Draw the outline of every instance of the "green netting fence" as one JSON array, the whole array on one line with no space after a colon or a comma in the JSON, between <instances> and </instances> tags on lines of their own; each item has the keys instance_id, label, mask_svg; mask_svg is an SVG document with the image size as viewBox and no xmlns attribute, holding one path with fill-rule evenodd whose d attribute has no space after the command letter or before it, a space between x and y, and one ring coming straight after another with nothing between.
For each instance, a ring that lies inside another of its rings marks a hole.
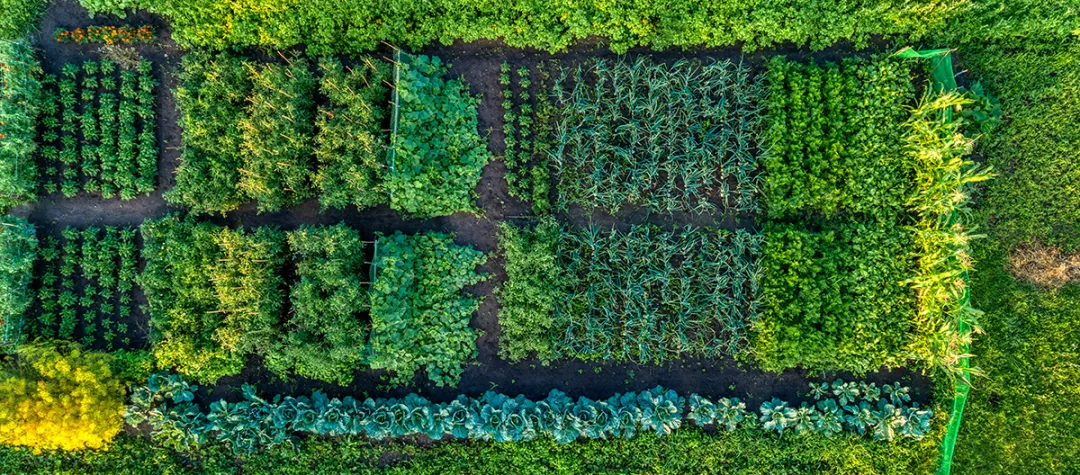
<instances>
[{"instance_id":1,"label":"green netting fence","mask_svg":"<svg viewBox=\"0 0 1080 475\"><path fill-rule=\"evenodd\" d=\"M950 475L955 447L970 386L969 378L958 378L955 383L955 395L949 421L943 443L938 475ZM918 58L930 61L931 81L934 87L944 90L953 90L957 87L950 49L940 49L919 51L907 47L896 54L903 58ZM959 303L961 309L970 308L970 279L968 273L964 271L962 278L966 285ZM970 325L963 318L958 318L957 323L959 331L965 334L971 331ZM965 357L960 360L961 369L965 375L969 375L970 361ZM949 219L950 226L960 220L956 212ZM946 111L948 119L952 119L952 111ZM966 346L962 349L966 355L969 351L970 347Z\"/></svg>"}]
</instances>

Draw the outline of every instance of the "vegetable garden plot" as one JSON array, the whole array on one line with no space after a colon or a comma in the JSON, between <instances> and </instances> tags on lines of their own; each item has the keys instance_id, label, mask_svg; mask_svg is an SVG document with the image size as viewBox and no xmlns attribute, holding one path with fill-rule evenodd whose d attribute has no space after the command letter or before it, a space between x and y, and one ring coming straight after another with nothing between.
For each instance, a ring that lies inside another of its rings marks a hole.
<instances>
[{"instance_id":1,"label":"vegetable garden plot","mask_svg":"<svg viewBox=\"0 0 1080 475\"><path fill-rule=\"evenodd\" d=\"M391 82L389 63L371 56L347 66L332 58L323 58L315 70L304 58L283 56L285 63L260 63L226 55L193 54L184 57L177 96L185 146L175 186L165 194L169 202L202 213L234 211L249 200L256 200L260 212L273 212L292 207L317 194L323 207L364 209L384 204L409 215L420 217L446 216L460 211L478 211L474 190L489 156L477 129L477 100L461 80L445 78L447 67L436 57L405 55L395 66L398 73ZM398 99L397 136L387 134L391 85Z\"/></svg>"},{"instance_id":2,"label":"vegetable garden plot","mask_svg":"<svg viewBox=\"0 0 1080 475\"><path fill-rule=\"evenodd\" d=\"M154 354L159 366L173 368L190 378L209 383L240 372L251 355L263 356L269 369L280 376L298 375L343 385L364 367L391 370L391 383L406 384L422 369L438 385L456 385L467 361L476 357L477 330L469 328L469 319L479 305L479 299L460 295L463 288L487 278L473 270L487 259L481 251L454 244L452 235L431 232L409 236L397 233L366 244L348 226L306 227L287 233L268 227L234 230L173 215L143 223L145 269L140 281L148 297ZM295 261L298 282L287 283L284 268ZM373 259L364 249L373 243ZM287 288L291 308L285 306Z\"/></svg>"},{"instance_id":3,"label":"vegetable garden plot","mask_svg":"<svg viewBox=\"0 0 1080 475\"><path fill-rule=\"evenodd\" d=\"M99 193L105 198L119 197L125 200L133 199L140 194L148 194L156 188L158 159L154 97L155 82L151 75L152 64L146 61L139 61L132 70L107 59L64 65L59 77L46 76L40 117L41 133L39 137L44 191L49 194L59 192L69 199L81 191Z\"/></svg>"},{"instance_id":4,"label":"vegetable garden plot","mask_svg":"<svg viewBox=\"0 0 1080 475\"><path fill-rule=\"evenodd\" d=\"M654 212L695 212L754 213L757 209L758 178L756 173L761 119L760 106L765 93L763 79L743 64L681 60L671 64L654 64L643 57L633 61L622 59L611 62L603 60L563 72L552 87L553 102L560 112L555 120L555 149L551 156L557 191L556 209L565 210L572 204L603 208L616 213L623 205L643 206Z\"/></svg>"},{"instance_id":5,"label":"vegetable garden plot","mask_svg":"<svg viewBox=\"0 0 1080 475\"><path fill-rule=\"evenodd\" d=\"M710 229L690 229L666 232L651 226L636 226L625 232L597 230L565 231L552 221L544 221L531 231L505 226L500 235L500 245L507 253L509 281L500 294L503 353L517 359L534 350L542 361L566 357L590 360L618 360L653 363L692 355L714 357L734 354L742 348L758 312L757 289L760 269L757 263L762 244L760 236L743 231L732 232Z\"/></svg>"},{"instance_id":6,"label":"vegetable garden plot","mask_svg":"<svg viewBox=\"0 0 1080 475\"><path fill-rule=\"evenodd\" d=\"M137 253L134 229L109 227L101 228L91 227L82 230L71 228L64 229L59 239L55 236L45 236L40 243L41 273L36 283L36 313L24 324L28 339L77 341L85 348L114 349L135 347L130 335L129 323L136 312L133 294L137 272Z\"/></svg>"}]
</instances>

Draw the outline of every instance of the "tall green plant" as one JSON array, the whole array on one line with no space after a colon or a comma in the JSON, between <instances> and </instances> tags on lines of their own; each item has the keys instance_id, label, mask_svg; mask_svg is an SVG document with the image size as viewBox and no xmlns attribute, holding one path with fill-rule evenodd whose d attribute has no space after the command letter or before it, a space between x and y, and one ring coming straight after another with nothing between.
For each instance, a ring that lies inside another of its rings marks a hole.
<instances>
[{"instance_id":1,"label":"tall green plant","mask_svg":"<svg viewBox=\"0 0 1080 475\"><path fill-rule=\"evenodd\" d=\"M17 343L20 338L24 315L34 300L30 287L34 265L37 258L38 241L34 226L24 219L5 214L0 220L0 343Z\"/></svg>"},{"instance_id":2,"label":"tall green plant","mask_svg":"<svg viewBox=\"0 0 1080 475\"><path fill-rule=\"evenodd\" d=\"M159 367L175 367L180 373L204 382L212 382L223 376L238 373L246 362L246 357L269 346L274 338L284 300L282 270L285 258L285 238L282 232L269 228L257 228L252 231L232 230L174 215L144 222L141 227L144 244L142 255L147 265L138 280L148 298L153 351Z\"/></svg>"},{"instance_id":3,"label":"tall green plant","mask_svg":"<svg viewBox=\"0 0 1080 475\"><path fill-rule=\"evenodd\" d=\"M267 64L260 67L249 65L248 69L253 85L253 92L244 116L238 125L242 139L240 148L244 158L239 171L238 189L255 200L260 212L275 211L298 204L313 194L311 154L314 129L314 94L316 83L307 61L299 57L292 57L287 65Z\"/></svg>"},{"instance_id":4,"label":"tall green plant","mask_svg":"<svg viewBox=\"0 0 1080 475\"><path fill-rule=\"evenodd\" d=\"M246 62L227 55L211 55L197 52L184 55L180 69L179 86L176 90L177 106L180 112L179 123L183 145L180 165L176 171L176 185L163 195L170 204L183 206L197 213L225 212L234 210L248 200L237 187L240 178L238 171L242 162L240 120L245 115L244 108L253 86L246 72Z\"/></svg>"},{"instance_id":5,"label":"tall green plant","mask_svg":"<svg viewBox=\"0 0 1080 475\"><path fill-rule=\"evenodd\" d=\"M30 44L24 41L11 41L3 39L7 35L0 35L0 213L14 206L36 200L38 184L38 171L34 154L37 148L35 137L37 119L41 97L41 67ZM5 20L18 11L4 13Z\"/></svg>"},{"instance_id":6,"label":"tall green plant","mask_svg":"<svg viewBox=\"0 0 1080 475\"><path fill-rule=\"evenodd\" d=\"M313 179L322 207L343 209L352 206L362 209L384 203L389 200L383 182L387 160L387 136L384 125L387 115L391 75L390 64L375 58L365 58L347 69L335 59L321 59L319 66L323 74L319 84L320 93L329 99L329 105L321 108L317 117L318 134L315 140L315 155L320 166Z\"/></svg>"}]
</instances>

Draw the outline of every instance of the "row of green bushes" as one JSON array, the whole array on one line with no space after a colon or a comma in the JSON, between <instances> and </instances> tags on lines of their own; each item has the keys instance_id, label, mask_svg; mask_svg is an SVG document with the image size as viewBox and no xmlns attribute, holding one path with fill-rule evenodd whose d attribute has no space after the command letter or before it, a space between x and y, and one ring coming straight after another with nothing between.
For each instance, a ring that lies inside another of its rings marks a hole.
<instances>
[{"instance_id":1,"label":"row of green bushes","mask_svg":"<svg viewBox=\"0 0 1080 475\"><path fill-rule=\"evenodd\" d=\"M490 158L477 127L477 100L462 81L445 79L447 68L437 57L407 56L399 63L399 74L392 78L390 63L369 57L347 66L334 59L322 59L316 72L304 57L286 58L286 62L260 64L236 57L195 53L184 56L177 96L184 146L175 186L164 195L169 202L203 213L232 211L251 199L257 201L259 211L278 211L318 194L323 208L370 207L385 203L408 214L424 217L448 215L458 211L475 211L474 190L482 169ZM398 85L394 95L399 101L397 135L387 133L393 81ZM326 105L315 107L319 96L326 96Z\"/></svg>"},{"instance_id":2,"label":"row of green bushes","mask_svg":"<svg viewBox=\"0 0 1080 475\"><path fill-rule=\"evenodd\" d=\"M233 230L172 215L142 223L143 255L146 265L139 281L148 298L152 335L152 350L160 368L176 368L180 373L206 383L240 372L251 354L263 355L270 369L283 377L292 374L344 384L350 382L360 364L391 370L394 383L408 383L421 368L439 385L456 384L467 360L475 357L477 332L467 325L480 301L460 295L462 288L486 278L473 270L487 259L484 254L469 247L455 245L451 235L432 233L408 236L397 233L377 238L371 255L356 231L342 225L323 227L306 226L288 233L266 227ZM295 261L298 282L285 282L284 266ZM293 310L286 317L286 296Z\"/></svg>"},{"instance_id":3,"label":"row of green bushes","mask_svg":"<svg viewBox=\"0 0 1080 475\"><path fill-rule=\"evenodd\" d=\"M906 42L923 39L947 42L1053 38L1074 35L1080 25L1080 17L1070 0L966 0L945 4L935 1L864 0L840 3L825 3L811 0L758 2L751 4L733 1L701 3L689 0L655 0L617 6L598 1L564 1L520 0L484 4L459 0L377 3L360 0L292 0L284 2L225 0L79 0L90 12L124 14L125 9L143 8L169 18L175 40L183 46L224 49L257 46L284 48L304 44L315 54L355 53L375 48L384 41L418 47L437 42L447 43L503 38L509 46L561 51L577 40L595 36L606 38L617 53L639 45L653 48L740 45L751 50L791 43L819 49L847 40L860 47L877 37Z\"/></svg>"}]
</instances>

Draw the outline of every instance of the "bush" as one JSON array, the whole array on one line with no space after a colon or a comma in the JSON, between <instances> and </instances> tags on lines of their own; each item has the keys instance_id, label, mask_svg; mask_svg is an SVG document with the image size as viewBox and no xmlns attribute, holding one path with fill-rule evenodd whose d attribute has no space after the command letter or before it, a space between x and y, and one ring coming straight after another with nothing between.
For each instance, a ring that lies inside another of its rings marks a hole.
<instances>
[{"instance_id":1,"label":"bush","mask_svg":"<svg viewBox=\"0 0 1080 475\"><path fill-rule=\"evenodd\" d=\"M476 341L480 332L469 327L470 318L480 305L479 298L461 296L462 289L486 279L488 275L475 273L475 267L483 264L487 258L485 254L470 247L455 245L451 235L431 232L407 237L399 232L377 240L375 260L376 276L371 289L371 312L372 326L370 346L373 357L371 368L393 370L391 382L395 384L407 384L420 369L425 369L428 378L439 386L456 385L460 379L467 361L477 356Z\"/></svg>"},{"instance_id":2,"label":"bush","mask_svg":"<svg viewBox=\"0 0 1080 475\"><path fill-rule=\"evenodd\" d=\"M15 360L0 371L0 443L31 447L38 451L42 449L78 450L103 448L121 431L123 423L124 391L121 381L114 377L110 369L111 357L101 353L84 353L73 344L29 344L19 347Z\"/></svg>"},{"instance_id":3,"label":"bush","mask_svg":"<svg viewBox=\"0 0 1080 475\"><path fill-rule=\"evenodd\" d=\"M0 212L5 212L13 206L37 200L38 171L34 154L37 149L35 121L39 112L42 93L41 78L42 70L31 46L25 41L4 41L5 36L0 34L0 140L0 208ZM6 9L3 17L10 18Z\"/></svg>"},{"instance_id":4,"label":"bush","mask_svg":"<svg viewBox=\"0 0 1080 475\"><path fill-rule=\"evenodd\" d=\"M241 150L244 158L240 171L239 190L257 202L259 212L272 212L295 205L312 195L312 137L314 133L314 95L316 83L307 61L301 58L292 58L287 65L266 64L257 69L253 66L248 66L253 86L253 92L246 111L238 126L242 137Z\"/></svg>"},{"instance_id":5,"label":"bush","mask_svg":"<svg viewBox=\"0 0 1080 475\"><path fill-rule=\"evenodd\" d=\"M33 295L30 287L35 262L37 258L37 250L38 242L34 226L24 219L5 214L0 220L0 343L18 343L24 322L22 320L27 310L33 302Z\"/></svg>"},{"instance_id":6,"label":"bush","mask_svg":"<svg viewBox=\"0 0 1080 475\"><path fill-rule=\"evenodd\" d=\"M239 373L250 354L268 347L273 340L284 302L284 283L281 272L285 259L285 235L273 228L257 228L252 231L232 230L174 215L144 222L141 227L144 244L142 255L147 265L138 280L148 298L154 356L158 366L164 368L175 367L180 373L202 382L212 382L223 376Z\"/></svg>"},{"instance_id":7,"label":"bush","mask_svg":"<svg viewBox=\"0 0 1080 475\"><path fill-rule=\"evenodd\" d=\"M369 327L362 315L367 313L371 303L368 291L370 284L364 243L357 232L343 224L333 226L312 226L304 225L288 234L289 247L296 264L296 271L299 281L292 285L290 292L292 311L271 348L267 350L265 361L268 368L281 375L291 372L303 377L345 385L351 381L355 372L368 361L367 342Z\"/></svg>"},{"instance_id":8,"label":"bush","mask_svg":"<svg viewBox=\"0 0 1080 475\"><path fill-rule=\"evenodd\" d=\"M388 198L383 182L387 159L387 137L384 126L389 98L390 65L375 58L365 58L359 63L347 68L335 59L320 60L320 69L324 72L319 84L320 92L329 99L329 105L320 109L317 120L318 133L315 145L315 155L320 165L314 179L323 209L332 207L342 209L352 206L362 209L386 203Z\"/></svg>"},{"instance_id":9,"label":"bush","mask_svg":"<svg viewBox=\"0 0 1080 475\"><path fill-rule=\"evenodd\" d=\"M390 168L386 173L386 185L392 208L417 217L447 216L457 212L476 211L474 190L480 179L483 168L491 158L486 148L486 141L477 133L479 99L470 95L467 86L460 80L446 80L447 68L438 57L409 56L401 60L401 71L398 80L399 122L396 136L393 140Z\"/></svg>"}]
</instances>

